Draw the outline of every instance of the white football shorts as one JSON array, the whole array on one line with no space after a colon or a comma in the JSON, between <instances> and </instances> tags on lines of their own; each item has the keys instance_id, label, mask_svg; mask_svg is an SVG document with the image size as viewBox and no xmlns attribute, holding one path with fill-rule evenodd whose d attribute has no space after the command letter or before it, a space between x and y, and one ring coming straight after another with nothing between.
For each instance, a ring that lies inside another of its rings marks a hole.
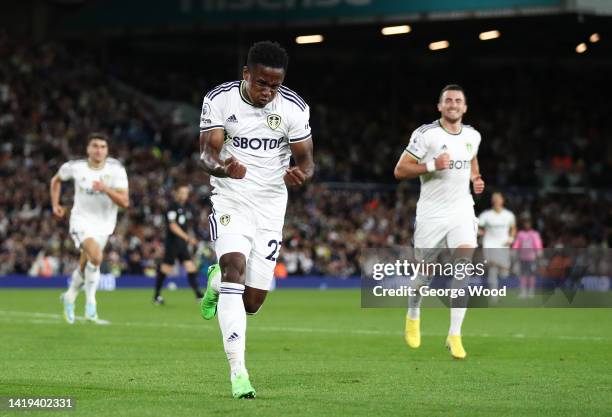
<instances>
[{"instance_id":1,"label":"white football shorts","mask_svg":"<svg viewBox=\"0 0 612 417\"><path fill-rule=\"evenodd\" d=\"M509 270L511 265L511 250L508 248L484 248L483 253L484 257L489 265L495 265L503 269Z\"/></svg>"},{"instance_id":2,"label":"white football shorts","mask_svg":"<svg viewBox=\"0 0 612 417\"><path fill-rule=\"evenodd\" d=\"M105 234L100 234L93 231L93 232L82 229L70 227L70 234L72 238L76 248L79 249L84 241L89 238L94 239L99 245L101 249L103 252L109 238L109 235Z\"/></svg>"},{"instance_id":3,"label":"white football shorts","mask_svg":"<svg viewBox=\"0 0 612 417\"><path fill-rule=\"evenodd\" d=\"M454 215L442 220L423 220L417 219L415 226L414 241L414 247L418 249L441 249L443 248L454 249L460 246L464 246L477 247L477 242L478 220L474 213L473 207L458 212ZM433 254L437 251L429 251Z\"/></svg>"},{"instance_id":4,"label":"white football shorts","mask_svg":"<svg viewBox=\"0 0 612 417\"><path fill-rule=\"evenodd\" d=\"M209 216L209 224L211 237L218 260L226 253L237 252L242 253L246 259L246 273L245 284L250 287L268 291L272 285L276 263L282 244L282 231L286 205L286 200L281 204L268 201L263 204L254 204L245 199L222 197L215 194L211 199L213 203L212 212Z\"/></svg>"}]
</instances>

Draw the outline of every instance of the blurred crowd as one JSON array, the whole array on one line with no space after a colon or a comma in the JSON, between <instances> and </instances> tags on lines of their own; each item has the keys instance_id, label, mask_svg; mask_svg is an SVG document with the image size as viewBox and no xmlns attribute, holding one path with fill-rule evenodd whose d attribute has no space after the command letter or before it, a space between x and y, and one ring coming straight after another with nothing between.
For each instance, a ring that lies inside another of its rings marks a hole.
<instances>
[{"instance_id":1,"label":"blurred crowd","mask_svg":"<svg viewBox=\"0 0 612 417\"><path fill-rule=\"evenodd\" d=\"M45 276L72 271L78 258L68 232L68 219L55 220L50 211L49 181L64 161L85 156L85 136L92 130L106 130L112 137L110 153L125 164L130 182L131 208L120 213L116 231L109 242L104 269L115 274L153 274L163 254L164 210L171 198L172 185L185 181L193 186L189 203L196 215L190 230L201 242L195 250L203 268L215 260L209 240L208 222L210 189L207 177L198 166L197 121L182 120L171 112L160 111L154 100L125 85L146 89L129 78L97 66L95 58L54 43L35 45L0 34L0 274L19 273ZM598 86L600 74L578 79L576 85L557 86L569 77L560 70L551 75L535 69L524 73L496 73L496 79L481 79L481 89L468 90L469 122L480 130L484 139L479 154L481 169L490 188L504 190L508 207L518 216L529 216L549 247L609 247L612 242L612 194L606 174L611 165L610 128L603 123L606 113ZM404 90L387 107L376 104L385 83L368 91L332 93L334 78L326 77L316 87L307 84L295 86L311 104L317 168L315 181L303 190L291 190L280 260L287 274L346 276L359 274L361 252L365 248L407 244L411 242L419 182L394 183L393 168L415 127L435 120L435 96L415 103ZM70 207L72 199L71 184L63 184L63 204ZM175 77L176 91L187 91L187 77ZM477 200L477 212L489 207L487 194ZM159 99L165 99L163 87L151 92ZM341 73L349 86L353 75Z\"/></svg>"}]
</instances>

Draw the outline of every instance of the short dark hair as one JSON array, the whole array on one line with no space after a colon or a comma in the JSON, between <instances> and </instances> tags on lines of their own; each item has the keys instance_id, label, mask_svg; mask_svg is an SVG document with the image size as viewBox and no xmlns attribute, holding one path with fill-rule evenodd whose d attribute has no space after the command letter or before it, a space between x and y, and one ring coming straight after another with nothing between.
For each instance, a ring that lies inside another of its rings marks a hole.
<instances>
[{"instance_id":1,"label":"short dark hair","mask_svg":"<svg viewBox=\"0 0 612 417\"><path fill-rule=\"evenodd\" d=\"M186 187L190 189L191 189L191 185L186 182L181 182L179 181L175 183L173 188L175 192L176 191L177 191L181 188Z\"/></svg>"},{"instance_id":2,"label":"short dark hair","mask_svg":"<svg viewBox=\"0 0 612 417\"><path fill-rule=\"evenodd\" d=\"M281 68L287 70L289 58L285 49L281 47L278 42L266 41L260 41L253 44L248 51L247 62L247 68L252 69L255 65L260 64L267 67L276 68Z\"/></svg>"},{"instance_id":3,"label":"short dark hair","mask_svg":"<svg viewBox=\"0 0 612 417\"><path fill-rule=\"evenodd\" d=\"M102 140L107 142L107 144L108 144L110 140L108 135L102 132L92 132L88 135L87 140L88 145L92 140Z\"/></svg>"},{"instance_id":4,"label":"short dark hair","mask_svg":"<svg viewBox=\"0 0 612 417\"><path fill-rule=\"evenodd\" d=\"M466 104L467 102L467 97L465 93L465 90L460 85L456 84L447 84L441 91L439 97L439 103L442 99L443 94L447 91L459 91L463 93Z\"/></svg>"}]
</instances>

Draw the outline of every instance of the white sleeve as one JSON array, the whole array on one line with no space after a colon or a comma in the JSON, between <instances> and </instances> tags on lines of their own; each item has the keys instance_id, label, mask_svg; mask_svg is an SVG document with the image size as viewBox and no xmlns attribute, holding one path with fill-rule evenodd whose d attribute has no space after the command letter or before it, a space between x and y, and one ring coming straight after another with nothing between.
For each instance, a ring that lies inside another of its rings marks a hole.
<instances>
[{"instance_id":1,"label":"white sleeve","mask_svg":"<svg viewBox=\"0 0 612 417\"><path fill-rule=\"evenodd\" d=\"M59 169L57 174L61 181L67 181L73 179L74 177L73 163L71 161L64 163Z\"/></svg>"},{"instance_id":2,"label":"white sleeve","mask_svg":"<svg viewBox=\"0 0 612 417\"><path fill-rule=\"evenodd\" d=\"M481 144L481 136L479 132L477 132L477 138L474 144L475 149L474 150L473 157L476 157L478 153L480 142Z\"/></svg>"},{"instance_id":3,"label":"white sleeve","mask_svg":"<svg viewBox=\"0 0 612 417\"><path fill-rule=\"evenodd\" d=\"M128 180L127 173L124 167L122 165L117 171L114 177L113 181L112 188L117 189L124 190L128 190Z\"/></svg>"},{"instance_id":4,"label":"white sleeve","mask_svg":"<svg viewBox=\"0 0 612 417\"><path fill-rule=\"evenodd\" d=\"M512 227L516 225L516 220L515 215L511 212L509 213L510 221L510 226Z\"/></svg>"},{"instance_id":5,"label":"white sleeve","mask_svg":"<svg viewBox=\"0 0 612 417\"><path fill-rule=\"evenodd\" d=\"M311 129L309 123L310 110L308 106L306 106L303 111L295 111L292 115L291 120L289 120L288 131L288 135L289 143L296 143L307 139L311 137Z\"/></svg>"},{"instance_id":6,"label":"white sleeve","mask_svg":"<svg viewBox=\"0 0 612 417\"><path fill-rule=\"evenodd\" d=\"M207 131L213 129L224 128L223 109L221 108L225 100L224 94L223 95L215 96L213 101L207 96L204 98L201 112L200 125L200 132Z\"/></svg>"},{"instance_id":7,"label":"white sleeve","mask_svg":"<svg viewBox=\"0 0 612 417\"><path fill-rule=\"evenodd\" d=\"M409 144L405 149L405 151L414 157L418 162L426 155L427 151L427 145L425 136L417 129L412 133Z\"/></svg>"},{"instance_id":8,"label":"white sleeve","mask_svg":"<svg viewBox=\"0 0 612 417\"><path fill-rule=\"evenodd\" d=\"M479 226L483 228L485 228L487 223L486 215L486 211L482 213L481 213L478 219Z\"/></svg>"}]
</instances>

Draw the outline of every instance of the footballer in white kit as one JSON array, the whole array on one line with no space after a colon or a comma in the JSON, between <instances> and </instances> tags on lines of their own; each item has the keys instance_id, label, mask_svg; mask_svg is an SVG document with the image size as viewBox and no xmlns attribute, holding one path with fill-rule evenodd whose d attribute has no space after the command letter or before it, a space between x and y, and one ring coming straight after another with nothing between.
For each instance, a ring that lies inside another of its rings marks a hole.
<instances>
[{"instance_id":1,"label":"footballer in white kit","mask_svg":"<svg viewBox=\"0 0 612 417\"><path fill-rule=\"evenodd\" d=\"M69 232L76 246L81 252L79 266L73 273L70 287L62 296L64 307L64 316L67 322L72 324L75 320L74 304L79 291L84 285L86 296L85 319L97 322L96 288L100 278L100 265L102 261L104 248L116 225L118 207L126 208L129 206L128 181L126 170L118 160L108 157L108 137L102 133L91 133L88 138L87 153L89 158L65 162L60 168L58 172L51 180L50 190L53 212L59 219L65 215L65 209L60 205L61 181L74 181L74 203L70 213Z\"/></svg>"},{"instance_id":2,"label":"footballer in white kit","mask_svg":"<svg viewBox=\"0 0 612 417\"><path fill-rule=\"evenodd\" d=\"M459 85L448 85L442 89L437 106L442 117L433 123L421 126L413 132L408 145L397 163L394 173L397 180L419 178L421 182L420 196L417 205L414 239L415 254L429 262L433 262L442 248L451 249L456 262L469 262L477 245L478 222L474 212L474 202L470 192L470 181L476 194L483 193L484 183L480 175L477 156L482 136L473 127L462 124L462 118L467 109L465 94ZM465 300L451 299L451 322L446 344L454 358L463 359L466 355L461 339L461 326L466 313ZM405 330L406 342L412 348L420 347L420 307L422 296L410 296ZM416 287L428 285L432 277L420 276L415 282Z\"/></svg>"},{"instance_id":3,"label":"footballer in white kit","mask_svg":"<svg viewBox=\"0 0 612 417\"><path fill-rule=\"evenodd\" d=\"M420 196L417 205L414 241L415 248L454 248L467 244L476 247L477 241L478 221L474 212L474 202L469 189L471 170L471 161L476 157L481 138L480 133L468 125L462 125L459 133L452 133L444 129L439 119L433 123L422 126L413 132L408 146L405 151L408 155L426 166L430 163L435 164L435 159L445 153L452 156L447 169L428 172L420 176L421 186Z\"/></svg>"},{"instance_id":4,"label":"footballer in white kit","mask_svg":"<svg viewBox=\"0 0 612 417\"><path fill-rule=\"evenodd\" d=\"M516 222L515 215L504 207L504 196L499 192L494 192L491 198L492 208L482 212L479 217L479 222L480 232L483 236L482 241L484 256L487 261L488 271L488 283L490 288L498 288L498 277L503 277L507 276L511 265L510 248L516 235Z\"/></svg>"},{"instance_id":5,"label":"footballer in white kit","mask_svg":"<svg viewBox=\"0 0 612 417\"><path fill-rule=\"evenodd\" d=\"M276 42L257 42L250 48L242 80L224 83L209 91L204 98L200 123L201 158L205 171L211 175L212 195L212 210L209 220L210 231L219 263L209 269L207 291L201 303L201 313L204 319L211 319L217 314L231 371L232 393L235 398L251 398L255 396L245 365L246 314L255 314L263 303L272 283L275 266L282 244L282 231L287 201L287 186L300 186L312 177L314 170L312 137L309 122L309 107L300 96L283 85L288 59L286 52ZM290 167L291 156L295 162L295 166Z\"/></svg>"}]
</instances>

